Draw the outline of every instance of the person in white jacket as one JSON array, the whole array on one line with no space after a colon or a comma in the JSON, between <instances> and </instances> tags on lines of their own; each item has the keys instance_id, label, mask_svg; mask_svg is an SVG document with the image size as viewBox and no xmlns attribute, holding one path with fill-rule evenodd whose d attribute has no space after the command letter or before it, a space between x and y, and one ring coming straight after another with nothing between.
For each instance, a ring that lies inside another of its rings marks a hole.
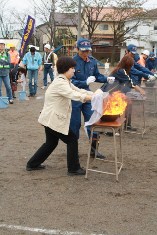
<instances>
[{"instance_id":1,"label":"person in white jacket","mask_svg":"<svg viewBox=\"0 0 157 235\"><path fill-rule=\"evenodd\" d=\"M76 62L70 57L60 57L57 62L56 66L57 66L58 75L50 85L46 91L45 96L44 106L38 119L39 123L43 125L45 129L46 138L46 142L40 147L30 159L27 163L26 168L27 171L36 170L40 170L45 168L45 166L41 164L45 161L58 145L59 139L67 144L67 161L68 175L85 175L85 170L80 166L78 154L78 139L71 129L69 128L72 108L71 105L71 100L79 101L84 102L88 101L92 99L93 92L78 88L71 83L70 79L74 75Z\"/></svg>"}]
</instances>

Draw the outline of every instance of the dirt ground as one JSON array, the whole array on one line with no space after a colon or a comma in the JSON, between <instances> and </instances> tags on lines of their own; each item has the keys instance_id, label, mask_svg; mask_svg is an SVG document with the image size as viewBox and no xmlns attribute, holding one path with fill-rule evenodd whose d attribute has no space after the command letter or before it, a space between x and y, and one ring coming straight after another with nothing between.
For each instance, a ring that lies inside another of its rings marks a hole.
<instances>
[{"instance_id":1,"label":"dirt ground","mask_svg":"<svg viewBox=\"0 0 157 235\"><path fill-rule=\"evenodd\" d=\"M37 97L22 101L16 99L13 105L9 105L8 109L0 109L0 214L0 235L47 234L84 235L155 235L157 234L157 115L146 113L146 131L143 140L141 134L123 133L122 139L123 143L124 166L119 176L119 182L116 182L115 176L97 173L93 172L89 172L87 180L82 176L67 177L66 158L66 147L64 143L60 142L58 147L49 158L45 161L46 169L42 171L26 172L25 167L27 161L42 143L45 139L44 132L44 128L38 124L37 120L44 101L44 95L45 91L40 89L42 85L42 81L40 78ZM79 151L81 166L86 167L88 144L88 140L84 132L82 122L81 134L79 145ZM109 159L113 158L113 141L112 137L101 134L100 149ZM143 124L139 103L134 105L133 124L138 127ZM94 161L92 166L97 169L102 168L114 171L114 166L108 165L99 161ZM153 110L153 105L152 90L147 90L149 98L146 102L146 111L150 106ZM92 85L93 90L100 86L99 84Z\"/></svg>"}]
</instances>

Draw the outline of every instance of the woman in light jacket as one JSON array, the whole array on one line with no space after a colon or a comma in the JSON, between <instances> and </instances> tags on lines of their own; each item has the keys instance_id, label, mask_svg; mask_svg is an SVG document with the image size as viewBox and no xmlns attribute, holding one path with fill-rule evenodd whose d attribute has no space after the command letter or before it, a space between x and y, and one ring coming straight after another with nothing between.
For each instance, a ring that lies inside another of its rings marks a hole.
<instances>
[{"instance_id":1,"label":"woman in light jacket","mask_svg":"<svg viewBox=\"0 0 157 235\"><path fill-rule=\"evenodd\" d=\"M57 146L60 138L67 145L67 161L68 175L84 175L86 171L82 168L80 166L78 155L78 141L75 135L69 127L72 107L71 106L71 100L79 101L84 102L91 100L93 92L78 88L73 85L70 81L71 77L74 75L76 62L70 57L62 57L58 59L56 66L59 74L49 86L45 93L45 97L44 106L38 120L40 124L44 125L46 137L46 141L37 151L31 158L27 163L26 169L27 171L44 169L45 165L41 165L49 156L54 150Z\"/></svg>"}]
</instances>

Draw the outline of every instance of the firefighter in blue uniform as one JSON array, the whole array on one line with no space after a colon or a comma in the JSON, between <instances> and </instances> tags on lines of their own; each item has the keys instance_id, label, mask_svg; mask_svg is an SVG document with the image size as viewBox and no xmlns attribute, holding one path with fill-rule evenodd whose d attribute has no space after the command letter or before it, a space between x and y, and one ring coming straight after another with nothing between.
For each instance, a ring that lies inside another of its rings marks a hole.
<instances>
[{"instance_id":1,"label":"firefighter in blue uniform","mask_svg":"<svg viewBox=\"0 0 157 235\"><path fill-rule=\"evenodd\" d=\"M131 67L130 74L129 73L131 80L132 78L133 83L140 86L142 77L143 78L147 79L145 80L154 81L156 79L156 75L149 70L148 68L144 67L141 65L137 63L138 59L137 48L134 44L131 44L127 46L126 54L130 54L129 55L134 58L134 65ZM128 118L127 129L134 131L137 129L131 126L131 107L130 105L128 112L129 113Z\"/></svg>"},{"instance_id":2,"label":"firefighter in blue uniform","mask_svg":"<svg viewBox=\"0 0 157 235\"><path fill-rule=\"evenodd\" d=\"M89 55L92 49L91 50L91 45L90 41L84 38L80 38L77 42L77 46L78 52L73 58L76 62L75 73L73 77L72 78L72 83L79 88L84 88L82 89L90 90L89 85L94 82L98 82L103 83L107 82L107 77L101 74L100 73L98 69L96 60L91 56ZM91 102L82 103L77 101L72 101L72 111L70 127L76 135L79 140L79 133L81 125L81 114L83 114L84 120L86 122L89 120L93 112L91 109ZM96 138L97 138L96 132L93 136L92 146L91 147L91 155L94 156L95 154L96 140L93 139ZM97 157L101 158L105 157L99 153L97 153ZM87 130L89 138L90 138L90 128L87 128Z\"/></svg>"},{"instance_id":3,"label":"firefighter in blue uniform","mask_svg":"<svg viewBox=\"0 0 157 235\"><path fill-rule=\"evenodd\" d=\"M136 62L137 60L136 61L137 51L137 47L135 45L131 44L127 46L126 54L128 54L134 58L134 64L131 69L130 74L131 79L136 83L137 83L137 81L140 86L142 77L146 79L147 80L148 80L152 81L156 79L156 75L147 68L142 66Z\"/></svg>"},{"instance_id":4,"label":"firefighter in blue uniform","mask_svg":"<svg viewBox=\"0 0 157 235\"><path fill-rule=\"evenodd\" d=\"M149 70L153 72L157 72L157 58L155 56L154 52L150 52L150 54L147 60L146 61L146 66Z\"/></svg>"}]
</instances>

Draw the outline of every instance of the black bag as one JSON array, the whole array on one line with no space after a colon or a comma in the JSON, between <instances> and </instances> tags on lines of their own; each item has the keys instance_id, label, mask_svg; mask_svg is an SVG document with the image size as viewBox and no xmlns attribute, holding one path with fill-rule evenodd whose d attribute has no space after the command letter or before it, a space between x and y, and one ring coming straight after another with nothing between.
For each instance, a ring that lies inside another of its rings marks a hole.
<instances>
[{"instance_id":1,"label":"black bag","mask_svg":"<svg viewBox=\"0 0 157 235\"><path fill-rule=\"evenodd\" d=\"M17 83L15 82L11 82L11 87L12 91L17 91Z\"/></svg>"}]
</instances>

